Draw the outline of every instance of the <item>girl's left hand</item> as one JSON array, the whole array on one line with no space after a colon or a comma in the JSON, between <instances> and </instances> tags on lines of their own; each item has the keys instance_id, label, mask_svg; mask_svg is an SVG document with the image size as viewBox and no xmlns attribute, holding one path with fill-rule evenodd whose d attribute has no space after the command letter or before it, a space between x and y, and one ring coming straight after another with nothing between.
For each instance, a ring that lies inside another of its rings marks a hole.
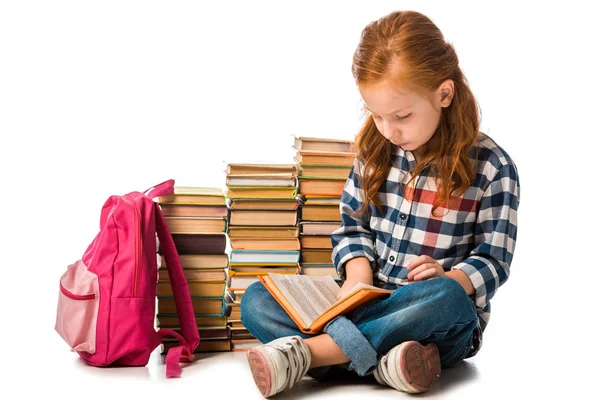
<instances>
[{"instance_id":1,"label":"girl's left hand","mask_svg":"<svg viewBox=\"0 0 600 400\"><path fill-rule=\"evenodd\" d=\"M408 263L407 268L410 271L408 275L408 281L420 281L430 279L436 277L444 277L446 276L445 272L443 268L439 263L429 256L423 255L413 259Z\"/></svg>"}]
</instances>

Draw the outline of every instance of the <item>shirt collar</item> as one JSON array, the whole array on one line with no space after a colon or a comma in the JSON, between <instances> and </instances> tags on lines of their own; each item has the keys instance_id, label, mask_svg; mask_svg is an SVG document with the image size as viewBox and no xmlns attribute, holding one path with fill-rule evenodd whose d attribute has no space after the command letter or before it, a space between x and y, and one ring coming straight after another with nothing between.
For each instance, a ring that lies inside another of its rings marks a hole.
<instances>
[{"instance_id":1,"label":"shirt collar","mask_svg":"<svg viewBox=\"0 0 600 400\"><path fill-rule=\"evenodd\" d=\"M394 152L396 156L396 163L402 170L407 171L411 170L416 166L416 161L414 155L411 151L407 151L396 145L392 145L394 146Z\"/></svg>"}]
</instances>

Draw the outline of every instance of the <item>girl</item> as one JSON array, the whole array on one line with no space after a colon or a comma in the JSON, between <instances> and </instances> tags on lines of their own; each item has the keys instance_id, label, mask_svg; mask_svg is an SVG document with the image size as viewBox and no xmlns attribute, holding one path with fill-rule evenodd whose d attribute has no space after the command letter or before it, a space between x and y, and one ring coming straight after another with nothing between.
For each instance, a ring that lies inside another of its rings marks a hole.
<instances>
[{"instance_id":1,"label":"girl","mask_svg":"<svg viewBox=\"0 0 600 400\"><path fill-rule=\"evenodd\" d=\"M332 235L333 250L332 259L343 282L342 295L358 282L395 289L388 298L367 303L348 315L336 317L325 326L321 335L309 335L301 332L260 282L247 287L241 307L242 322L264 345L248 350L248 360L258 388L266 398L291 387L307 373L315 378L324 378L341 366L360 376L373 375L378 382L404 392L417 393L428 390L444 368L475 355L480 348L482 335L490 316L490 300L501 285L507 280L515 246L520 187L516 166L507 153L489 137L479 131L478 105L459 66L455 51L431 20L418 12L403 11L392 13L366 26L354 55L352 71L366 109L367 119L356 138L357 156L345 186L340 205L342 224Z\"/></svg>"}]
</instances>

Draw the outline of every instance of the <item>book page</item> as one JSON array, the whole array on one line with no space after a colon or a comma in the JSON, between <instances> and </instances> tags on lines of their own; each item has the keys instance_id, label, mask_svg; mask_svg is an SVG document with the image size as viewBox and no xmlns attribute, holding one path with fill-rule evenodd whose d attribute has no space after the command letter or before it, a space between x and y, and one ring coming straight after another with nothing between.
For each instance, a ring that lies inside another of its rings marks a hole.
<instances>
[{"instance_id":1,"label":"book page","mask_svg":"<svg viewBox=\"0 0 600 400\"><path fill-rule=\"evenodd\" d=\"M344 302L348 298L352 296L357 292L364 289L372 291L383 292L387 292L388 294L392 290L388 290L371 285L361 282L357 282L350 290L346 295L338 300L334 299L334 301L329 308L331 308L336 305Z\"/></svg>"},{"instance_id":2,"label":"book page","mask_svg":"<svg viewBox=\"0 0 600 400\"><path fill-rule=\"evenodd\" d=\"M357 291L364 288L365 289L372 289L377 290L382 289L375 286L366 284L366 283L361 282L357 282L351 289L344 298Z\"/></svg>"},{"instance_id":3,"label":"book page","mask_svg":"<svg viewBox=\"0 0 600 400\"><path fill-rule=\"evenodd\" d=\"M294 308L307 326L332 305L336 302L337 293L340 291L339 286L331 276L282 275L273 273L269 273L270 277L284 296Z\"/></svg>"}]
</instances>

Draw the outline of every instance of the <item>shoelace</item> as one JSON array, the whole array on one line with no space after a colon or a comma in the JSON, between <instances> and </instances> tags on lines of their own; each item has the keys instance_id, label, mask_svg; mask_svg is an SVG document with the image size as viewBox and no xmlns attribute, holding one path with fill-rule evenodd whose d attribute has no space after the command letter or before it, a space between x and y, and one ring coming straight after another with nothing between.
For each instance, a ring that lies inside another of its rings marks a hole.
<instances>
[{"instance_id":1,"label":"shoelace","mask_svg":"<svg viewBox=\"0 0 600 400\"><path fill-rule=\"evenodd\" d=\"M293 339L294 343L289 342L282 345L278 348L285 356L288 362L289 367L287 370L285 385L286 389L290 388L306 374L309 366L308 357L304 345L297 340L299 339Z\"/></svg>"}]
</instances>

